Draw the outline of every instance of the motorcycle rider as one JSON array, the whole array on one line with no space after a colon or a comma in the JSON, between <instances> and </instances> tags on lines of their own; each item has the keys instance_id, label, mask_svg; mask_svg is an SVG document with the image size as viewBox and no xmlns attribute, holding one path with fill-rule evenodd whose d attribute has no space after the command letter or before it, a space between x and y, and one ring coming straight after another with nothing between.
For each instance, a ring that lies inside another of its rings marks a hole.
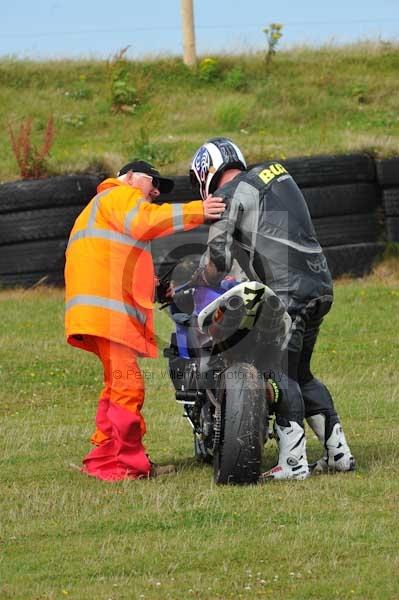
<instances>
[{"instance_id":1,"label":"motorcycle rider","mask_svg":"<svg viewBox=\"0 0 399 600\"><path fill-rule=\"evenodd\" d=\"M242 151L228 138L213 138L199 148L193 158L190 171L191 181L204 199L210 194L216 194L224 200L226 208L221 219L210 227L206 259L193 278L198 284L215 285L229 272L235 258L248 277L268 285L283 301L292 320L292 326L287 346L283 351L285 358L275 400L275 431L279 447L279 458L276 466L262 475L262 479L305 479L311 472L350 471L355 470L355 460L346 441L330 392L324 384L313 376L310 366L311 358L323 318L330 310L333 300L332 278L316 235L304 197L291 176L281 164L275 161L268 161L248 170ZM306 445L303 421L304 417L326 449L324 456L309 468L306 453ZM275 381L272 389L277 390Z\"/></svg>"}]
</instances>

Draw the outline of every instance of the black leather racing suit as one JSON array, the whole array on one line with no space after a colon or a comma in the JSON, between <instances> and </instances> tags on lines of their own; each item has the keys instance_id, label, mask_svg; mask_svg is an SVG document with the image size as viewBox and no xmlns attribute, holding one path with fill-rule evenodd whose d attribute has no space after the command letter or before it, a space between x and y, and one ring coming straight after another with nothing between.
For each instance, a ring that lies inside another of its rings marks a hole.
<instances>
[{"instance_id":1,"label":"black leather racing suit","mask_svg":"<svg viewBox=\"0 0 399 600\"><path fill-rule=\"evenodd\" d=\"M224 198L226 209L221 219L210 227L208 242L208 265L203 273L208 280L218 272L217 278L221 278L230 271L235 258L250 280L258 280L268 285L285 303L293 322L292 331L283 365L283 376L278 383L281 391L280 398L275 408L278 418L303 422L303 417L321 413L326 416L326 436L338 420L330 393L325 386L312 375L310 368L311 357L323 317L330 309L333 301L332 280L327 263L317 239L305 200L299 188L284 167L278 163L270 161L240 174L231 181L218 189L213 195Z\"/></svg>"}]
</instances>

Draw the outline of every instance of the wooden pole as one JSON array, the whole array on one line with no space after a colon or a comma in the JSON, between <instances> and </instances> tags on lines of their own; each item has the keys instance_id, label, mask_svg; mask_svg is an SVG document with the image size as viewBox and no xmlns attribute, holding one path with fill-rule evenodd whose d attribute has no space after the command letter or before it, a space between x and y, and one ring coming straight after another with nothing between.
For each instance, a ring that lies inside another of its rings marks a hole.
<instances>
[{"instance_id":1,"label":"wooden pole","mask_svg":"<svg viewBox=\"0 0 399 600\"><path fill-rule=\"evenodd\" d=\"M196 54L195 37L194 26L194 17L193 0L181 0L182 29L183 31L183 59L185 64L191 67L196 67Z\"/></svg>"}]
</instances>

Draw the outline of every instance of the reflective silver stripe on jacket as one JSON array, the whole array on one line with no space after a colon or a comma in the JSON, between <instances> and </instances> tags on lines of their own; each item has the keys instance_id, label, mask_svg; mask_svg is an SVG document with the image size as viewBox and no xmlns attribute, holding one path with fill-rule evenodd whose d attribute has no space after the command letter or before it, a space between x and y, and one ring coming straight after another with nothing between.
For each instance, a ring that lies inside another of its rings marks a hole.
<instances>
[{"instance_id":1,"label":"reflective silver stripe on jacket","mask_svg":"<svg viewBox=\"0 0 399 600\"><path fill-rule=\"evenodd\" d=\"M95 239L95 238L108 240L150 251L149 243L133 239L130 235L95 227L95 223L99 207L99 203L100 199L112 191L112 188L99 193L93 200L87 227L77 232L70 237L67 248L68 250L72 243L78 240L90 238ZM125 222L125 230L128 232L127 226L128 220L132 220L137 212L138 208L138 204L127 215Z\"/></svg>"},{"instance_id":2,"label":"reflective silver stripe on jacket","mask_svg":"<svg viewBox=\"0 0 399 600\"><path fill-rule=\"evenodd\" d=\"M131 235L131 231L132 223L138 212L142 199L139 199L135 207L132 208L126 215L124 227L126 234Z\"/></svg>"},{"instance_id":3,"label":"reflective silver stripe on jacket","mask_svg":"<svg viewBox=\"0 0 399 600\"><path fill-rule=\"evenodd\" d=\"M66 311L73 307L81 305L88 306L93 306L112 310L135 318L143 325L146 323L146 315L141 311L135 307L120 301L99 296L93 295L76 295L66 302L65 309Z\"/></svg>"},{"instance_id":4,"label":"reflective silver stripe on jacket","mask_svg":"<svg viewBox=\"0 0 399 600\"><path fill-rule=\"evenodd\" d=\"M174 231L179 231L184 230L184 219L183 204L172 204L172 209L173 213L172 222Z\"/></svg>"},{"instance_id":5,"label":"reflective silver stripe on jacket","mask_svg":"<svg viewBox=\"0 0 399 600\"><path fill-rule=\"evenodd\" d=\"M88 223L88 227L93 227L97 216L97 213L99 209L99 200L103 197L109 194L112 190L112 187L111 189L107 189L101 192L94 197L89 219Z\"/></svg>"},{"instance_id":6,"label":"reflective silver stripe on jacket","mask_svg":"<svg viewBox=\"0 0 399 600\"><path fill-rule=\"evenodd\" d=\"M143 249L149 251L149 243L136 240L131 237L121 233L100 228L90 227L81 230L72 235L68 243L67 250L72 243L78 240L90 238L104 239L107 240L121 243L129 246Z\"/></svg>"}]
</instances>

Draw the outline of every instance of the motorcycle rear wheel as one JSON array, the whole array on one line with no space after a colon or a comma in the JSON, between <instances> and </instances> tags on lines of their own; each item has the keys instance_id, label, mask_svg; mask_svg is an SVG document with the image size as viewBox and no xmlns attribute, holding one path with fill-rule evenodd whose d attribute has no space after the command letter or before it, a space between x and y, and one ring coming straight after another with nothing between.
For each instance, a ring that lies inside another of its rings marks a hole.
<instances>
[{"instance_id":1,"label":"motorcycle rear wheel","mask_svg":"<svg viewBox=\"0 0 399 600\"><path fill-rule=\"evenodd\" d=\"M236 363L229 367L221 376L222 422L221 436L219 445L214 456L214 479L217 484L253 484L257 483L260 473L264 440L267 423L267 412L266 391L264 379L254 366L246 363Z\"/></svg>"}]
</instances>

